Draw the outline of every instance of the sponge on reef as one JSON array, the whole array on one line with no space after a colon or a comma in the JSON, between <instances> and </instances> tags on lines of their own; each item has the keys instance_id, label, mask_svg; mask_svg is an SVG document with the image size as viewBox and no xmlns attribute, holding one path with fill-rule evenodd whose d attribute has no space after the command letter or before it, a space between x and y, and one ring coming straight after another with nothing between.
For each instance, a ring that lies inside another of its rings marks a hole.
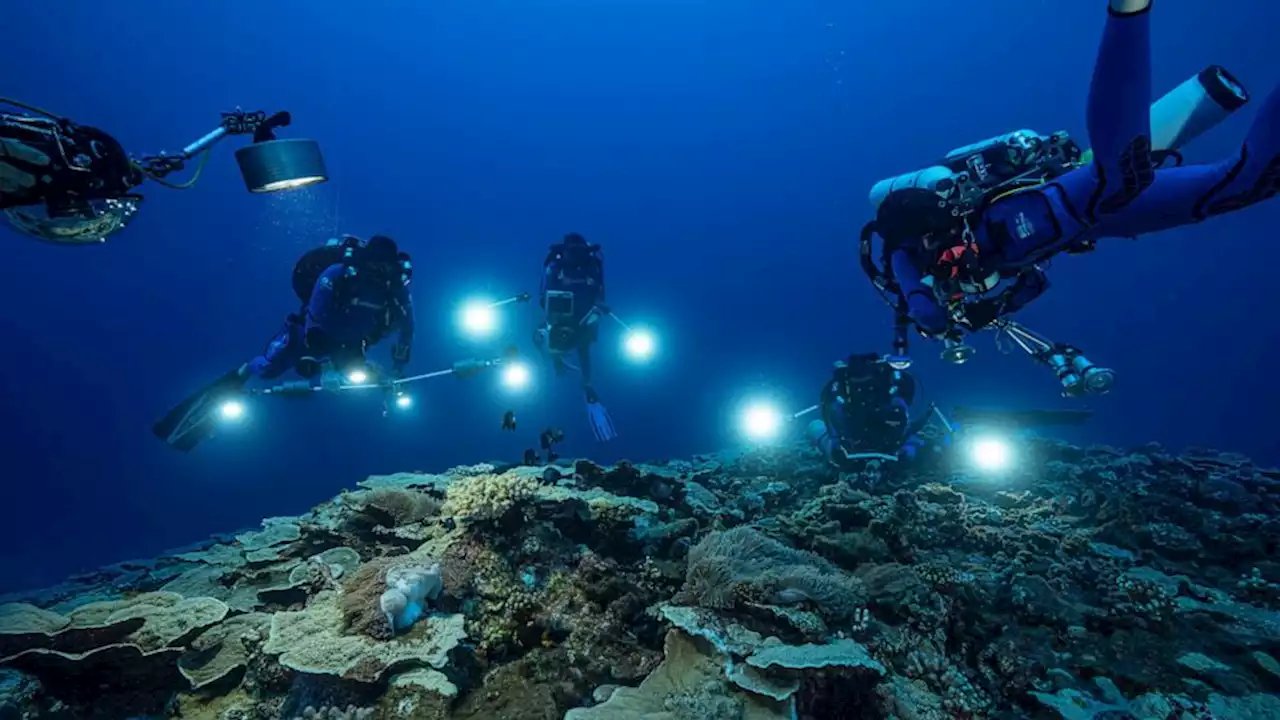
<instances>
[{"instance_id":1,"label":"sponge on reef","mask_svg":"<svg viewBox=\"0 0 1280 720\"><path fill-rule=\"evenodd\" d=\"M391 568L386 575L387 590L380 597L379 606L394 634L410 627L424 614L427 601L435 599L442 590L442 582L439 563L434 563L428 566L422 565L403 566Z\"/></svg>"}]
</instances>

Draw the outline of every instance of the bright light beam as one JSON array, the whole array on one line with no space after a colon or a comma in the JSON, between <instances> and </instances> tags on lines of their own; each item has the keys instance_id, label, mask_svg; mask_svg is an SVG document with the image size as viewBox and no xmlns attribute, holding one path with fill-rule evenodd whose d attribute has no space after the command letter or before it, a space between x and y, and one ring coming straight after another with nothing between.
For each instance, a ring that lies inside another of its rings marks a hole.
<instances>
[{"instance_id":1,"label":"bright light beam","mask_svg":"<svg viewBox=\"0 0 1280 720\"><path fill-rule=\"evenodd\" d=\"M975 467L984 473L998 473L1008 470L1012 464L1012 449L1007 441L999 438L991 437L976 438L971 444L969 451L971 460Z\"/></svg>"},{"instance_id":2,"label":"bright light beam","mask_svg":"<svg viewBox=\"0 0 1280 720\"><path fill-rule=\"evenodd\" d=\"M464 332L474 339L484 339L490 337L496 332L498 324L498 314L493 303L486 300L472 300L463 305L459 317L459 321Z\"/></svg>"},{"instance_id":3,"label":"bright light beam","mask_svg":"<svg viewBox=\"0 0 1280 720\"><path fill-rule=\"evenodd\" d=\"M238 400L229 400L220 405L219 412L221 418L226 421L239 421L244 415L246 409L244 403Z\"/></svg>"},{"instance_id":4,"label":"bright light beam","mask_svg":"<svg viewBox=\"0 0 1280 720\"><path fill-rule=\"evenodd\" d=\"M636 328L628 331L624 340L624 349L628 358L634 362L641 363L646 362L652 358L656 350L656 339L652 332L641 328Z\"/></svg>"},{"instance_id":5,"label":"bright light beam","mask_svg":"<svg viewBox=\"0 0 1280 720\"><path fill-rule=\"evenodd\" d=\"M502 383L508 389L514 391L521 391L527 388L531 379L531 372L528 366L521 362L512 362L504 365L502 373Z\"/></svg>"},{"instance_id":6,"label":"bright light beam","mask_svg":"<svg viewBox=\"0 0 1280 720\"><path fill-rule=\"evenodd\" d=\"M746 437L754 442L768 442L777 438L783 425L784 417L781 411L773 404L764 402L757 402L745 407L741 417L741 430Z\"/></svg>"}]
</instances>

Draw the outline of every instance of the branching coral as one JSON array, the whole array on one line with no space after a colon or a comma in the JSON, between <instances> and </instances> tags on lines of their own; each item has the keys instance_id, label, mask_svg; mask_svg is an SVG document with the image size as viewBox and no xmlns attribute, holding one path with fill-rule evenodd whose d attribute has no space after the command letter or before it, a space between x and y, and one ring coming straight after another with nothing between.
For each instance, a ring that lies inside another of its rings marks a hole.
<instances>
[{"instance_id":1,"label":"branching coral","mask_svg":"<svg viewBox=\"0 0 1280 720\"><path fill-rule=\"evenodd\" d=\"M939 563L926 563L915 568L917 574L924 580L937 589L942 590L951 589L959 586L972 584L977 580L973 573L961 571L952 566Z\"/></svg>"},{"instance_id":2,"label":"branching coral","mask_svg":"<svg viewBox=\"0 0 1280 720\"><path fill-rule=\"evenodd\" d=\"M442 513L462 520L478 522L499 520L514 508L530 501L536 496L539 486L536 478L512 473L499 475L479 475L459 480L448 487Z\"/></svg>"},{"instance_id":3,"label":"branching coral","mask_svg":"<svg viewBox=\"0 0 1280 720\"><path fill-rule=\"evenodd\" d=\"M1259 568L1253 567L1247 576L1242 576L1236 584L1236 588L1250 601L1269 607L1273 607L1280 603L1280 583L1269 582L1264 576Z\"/></svg>"},{"instance_id":4,"label":"branching coral","mask_svg":"<svg viewBox=\"0 0 1280 720\"><path fill-rule=\"evenodd\" d=\"M343 709L335 707L326 707L319 709L310 706L304 709L299 720L372 720L374 716L374 710L370 708L358 708L352 705Z\"/></svg>"},{"instance_id":5,"label":"branching coral","mask_svg":"<svg viewBox=\"0 0 1280 720\"><path fill-rule=\"evenodd\" d=\"M1120 576L1111 598L1110 614L1116 617L1167 624L1173 619L1176 603L1174 594L1158 583L1144 579Z\"/></svg>"}]
</instances>

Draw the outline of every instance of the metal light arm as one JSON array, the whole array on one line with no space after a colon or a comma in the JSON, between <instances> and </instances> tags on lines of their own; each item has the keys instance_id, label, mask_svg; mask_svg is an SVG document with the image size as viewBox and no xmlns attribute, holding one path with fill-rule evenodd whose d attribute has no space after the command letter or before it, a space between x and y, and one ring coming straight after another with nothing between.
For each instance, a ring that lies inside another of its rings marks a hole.
<instances>
[{"instance_id":1,"label":"metal light arm","mask_svg":"<svg viewBox=\"0 0 1280 720\"><path fill-rule=\"evenodd\" d=\"M172 155L163 151L157 154L144 156L136 162L151 177L163 177L184 169L185 163L211 148L227 136L254 134L256 142L261 131L267 133L268 139L274 128L289 125L292 119L285 111L268 117L265 111L246 112L238 109L222 113L219 126L181 149L178 153Z\"/></svg>"},{"instance_id":2,"label":"metal light arm","mask_svg":"<svg viewBox=\"0 0 1280 720\"><path fill-rule=\"evenodd\" d=\"M1056 344L1021 324L1011 320L995 320L993 325L999 331L1004 333L1025 352L1031 356L1039 358L1054 351Z\"/></svg>"}]
</instances>

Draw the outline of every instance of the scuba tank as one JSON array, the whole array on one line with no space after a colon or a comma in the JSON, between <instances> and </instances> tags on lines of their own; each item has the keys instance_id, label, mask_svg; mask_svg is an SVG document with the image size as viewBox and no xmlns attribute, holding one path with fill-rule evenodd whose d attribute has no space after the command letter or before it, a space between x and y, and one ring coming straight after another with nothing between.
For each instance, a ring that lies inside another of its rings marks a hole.
<instances>
[{"instance_id":1,"label":"scuba tank","mask_svg":"<svg viewBox=\"0 0 1280 720\"><path fill-rule=\"evenodd\" d=\"M1042 182L1092 161L1092 150L1082 151L1065 131L1045 137L1025 128L953 150L932 166L879 181L872 187L868 198L877 212L877 220L864 226L860 239L860 265L885 300L900 314L905 312L898 288L884 259L901 238L885 238L885 231L897 220L909 227L921 213L948 211L958 222L999 191ZM1248 90L1221 65L1209 65L1150 105L1152 145L1157 165L1172 155L1180 162L1179 149L1223 121L1250 100ZM915 198L898 204L886 200L915 193L929 193L937 197L926 204ZM886 241L879 259L872 246L877 233Z\"/></svg>"},{"instance_id":2,"label":"scuba tank","mask_svg":"<svg viewBox=\"0 0 1280 720\"><path fill-rule=\"evenodd\" d=\"M312 292L319 277L325 270L335 264L342 263L349 265L349 270L353 270L356 252L362 244L358 237L345 235L341 238L331 238L322 246L308 251L296 262L292 275L292 286L296 295L304 305L309 303Z\"/></svg>"},{"instance_id":3,"label":"scuba tank","mask_svg":"<svg viewBox=\"0 0 1280 720\"><path fill-rule=\"evenodd\" d=\"M953 150L932 166L879 181L871 188L869 200L876 210L890 194L904 188L925 189L936 193L950 205L973 208L989 191L1024 177L1043 179L1055 177L1091 159L1091 151L1082 151L1065 131L1043 136L1024 128ZM1210 65L1168 92L1149 107L1153 151L1158 153L1177 150L1219 124L1247 103L1250 97L1245 86L1221 65Z\"/></svg>"},{"instance_id":4,"label":"scuba tank","mask_svg":"<svg viewBox=\"0 0 1280 720\"><path fill-rule=\"evenodd\" d=\"M356 276L361 260L361 252L367 243L352 235L345 235L340 238L331 238L322 246L313 249L304 254L296 263L292 275L292 286L296 295L305 307L310 301L311 295L320 275L328 268L339 263L346 265L348 276ZM413 269L411 258L408 253L397 251L397 262L400 267L399 281L407 286L411 280Z\"/></svg>"},{"instance_id":5,"label":"scuba tank","mask_svg":"<svg viewBox=\"0 0 1280 720\"><path fill-rule=\"evenodd\" d=\"M1217 125L1248 102L1250 96L1245 88L1223 66L1211 65L1179 85L1151 105L1151 136L1153 152L1175 151Z\"/></svg>"},{"instance_id":6,"label":"scuba tank","mask_svg":"<svg viewBox=\"0 0 1280 720\"><path fill-rule=\"evenodd\" d=\"M1030 130L1022 129L952 150L933 166L879 181L872 187L869 198L873 207L878 210L885 199L896 191L907 188L923 189L935 193L949 206L963 213L973 209L993 189L1023 180L1036 182L1062 174L1074 167L1081 157L1081 150L1065 131L1044 137Z\"/></svg>"}]
</instances>

